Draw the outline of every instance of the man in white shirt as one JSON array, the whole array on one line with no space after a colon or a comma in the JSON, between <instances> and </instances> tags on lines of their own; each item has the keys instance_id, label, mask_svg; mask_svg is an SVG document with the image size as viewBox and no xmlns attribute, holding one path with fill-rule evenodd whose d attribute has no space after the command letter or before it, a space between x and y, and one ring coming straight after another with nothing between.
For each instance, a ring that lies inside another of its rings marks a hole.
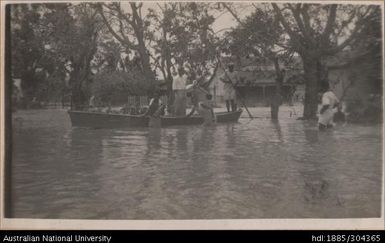
<instances>
[{"instance_id":1,"label":"man in white shirt","mask_svg":"<svg viewBox=\"0 0 385 243\"><path fill-rule=\"evenodd\" d=\"M186 90L187 76L184 71L183 67L179 67L178 70L178 74L173 80L172 88L175 95L174 107L176 116L186 116Z\"/></svg>"},{"instance_id":2,"label":"man in white shirt","mask_svg":"<svg viewBox=\"0 0 385 243\"><path fill-rule=\"evenodd\" d=\"M228 67L228 71L225 70L225 72L221 78L220 76L220 80L224 83L224 97L226 104L227 111L230 112L230 107L233 112L237 110L236 99L236 91L234 87L237 84L238 80L238 76L237 72L234 71L234 64L229 62Z\"/></svg>"},{"instance_id":3,"label":"man in white shirt","mask_svg":"<svg viewBox=\"0 0 385 243\"><path fill-rule=\"evenodd\" d=\"M328 82L325 82L321 84L324 92L322 96L322 100L319 118L318 120L319 126L319 130L322 131L326 129L326 128L330 128L334 126L333 120L334 114L335 114L337 110L337 106L339 105L339 100L330 88Z\"/></svg>"}]
</instances>

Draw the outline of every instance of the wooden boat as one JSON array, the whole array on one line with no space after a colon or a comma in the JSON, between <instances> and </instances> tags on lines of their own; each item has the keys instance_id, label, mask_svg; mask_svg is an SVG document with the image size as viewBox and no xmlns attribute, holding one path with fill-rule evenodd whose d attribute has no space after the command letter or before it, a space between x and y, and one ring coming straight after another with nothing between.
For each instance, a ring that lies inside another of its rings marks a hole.
<instances>
[{"instance_id":1,"label":"wooden boat","mask_svg":"<svg viewBox=\"0 0 385 243\"><path fill-rule=\"evenodd\" d=\"M145 117L137 115L107 113L69 110L68 112L70 117L71 121L73 127L82 127L105 128L116 128L139 127L148 127L149 123L149 117ZM173 117L167 116L161 117L161 126L164 127L168 126L189 125L198 125L203 124L204 121L202 117L196 115L189 117ZM242 112L242 108L235 112L220 112L216 113L217 123L224 123L237 122Z\"/></svg>"}]
</instances>

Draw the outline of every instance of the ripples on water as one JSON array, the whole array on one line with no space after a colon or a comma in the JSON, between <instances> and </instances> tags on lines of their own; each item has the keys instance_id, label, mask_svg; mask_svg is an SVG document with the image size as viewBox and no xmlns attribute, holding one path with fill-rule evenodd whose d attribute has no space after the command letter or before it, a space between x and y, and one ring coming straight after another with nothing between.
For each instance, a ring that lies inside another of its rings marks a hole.
<instances>
[{"instance_id":1,"label":"ripples on water","mask_svg":"<svg viewBox=\"0 0 385 243\"><path fill-rule=\"evenodd\" d=\"M108 129L71 128L66 111L42 110L38 111L18 111L14 116L13 169L12 180L14 216L25 218L127 219L225 219L248 218L304 218L380 217L381 206L382 150L381 125L367 126L351 125L341 126L332 131L319 133L313 124L286 118L275 124L268 119L242 119L236 124L224 124L208 128L198 126L165 128L160 130L148 129L115 130Z\"/></svg>"}]
</instances>

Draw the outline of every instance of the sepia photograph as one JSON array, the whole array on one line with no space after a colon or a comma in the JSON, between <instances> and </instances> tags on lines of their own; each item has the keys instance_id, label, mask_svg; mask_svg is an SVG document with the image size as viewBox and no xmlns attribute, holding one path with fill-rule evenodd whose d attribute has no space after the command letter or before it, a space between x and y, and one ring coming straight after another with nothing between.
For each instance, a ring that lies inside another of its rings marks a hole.
<instances>
[{"instance_id":1,"label":"sepia photograph","mask_svg":"<svg viewBox=\"0 0 385 243\"><path fill-rule=\"evenodd\" d=\"M2 1L1 91L2 177L2 227L16 227L14 222L61 222L67 220L101 222L142 222L142 227L162 227L155 222L175 222L171 228L188 227L185 220L194 221L196 227L221 228L231 227L242 228L240 220L251 223L248 228L259 228L258 222L267 222L270 229L318 227L310 220L327 220L324 226L342 225L347 229L384 229L383 94L384 66L384 3L380 1L323 1L229 1L223 2L181 1Z\"/></svg>"}]
</instances>

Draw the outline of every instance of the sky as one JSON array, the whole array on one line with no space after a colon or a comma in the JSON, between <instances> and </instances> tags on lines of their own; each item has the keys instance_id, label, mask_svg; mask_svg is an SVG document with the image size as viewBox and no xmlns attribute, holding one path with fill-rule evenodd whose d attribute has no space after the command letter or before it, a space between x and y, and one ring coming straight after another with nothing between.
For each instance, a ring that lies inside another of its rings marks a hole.
<instances>
[{"instance_id":1,"label":"sky","mask_svg":"<svg viewBox=\"0 0 385 243\"><path fill-rule=\"evenodd\" d=\"M223 33L224 32L230 28L235 27L237 24L236 20L231 16L231 14L226 11L221 11L221 13L215 13L214 16L216 18L214 23L213 24L213 30L219 34ZM237 7L237 12L239 15L241 19L242 19L250 14L251 14L254 9L255 8L250 8L250 4L239 3ZM143 7L143 14L146 14L146 9L151 8L155 10L159 10L159 8L156 4L160 2L144 2ZM122 2L122 7L125 11L129 12L130 10L129 3L125 2Z\"/></svg>"}]
</instances>

